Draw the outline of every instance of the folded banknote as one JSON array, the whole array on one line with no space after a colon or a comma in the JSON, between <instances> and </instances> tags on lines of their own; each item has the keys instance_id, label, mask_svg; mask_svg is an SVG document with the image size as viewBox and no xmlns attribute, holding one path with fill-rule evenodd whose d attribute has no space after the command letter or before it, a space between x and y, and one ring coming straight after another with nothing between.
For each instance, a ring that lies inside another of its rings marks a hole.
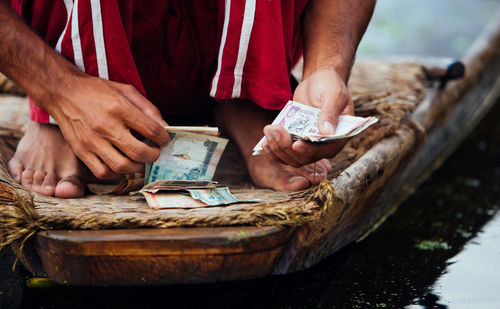
<instances>
[{"instance_id":1,"label":"folded banknote","mask_svg":"<svg viewBox=\"0 0 500 309\"><path fill-rule=\"evenodd\" d=\"M290 134L293 140L303 140L313 142L327 142L339 139L348 138L357 135L371 125L379 120L374 117L361 117L346 115L342 115L339 117L335 133L330 135L325 135L320 133L318 127L318 121L320 109L293 101L289 101L271 124L283 126ZM267 140L264 136L253 149L253 155L263 154L262 144Z\"/></svg>"}]
</instances>

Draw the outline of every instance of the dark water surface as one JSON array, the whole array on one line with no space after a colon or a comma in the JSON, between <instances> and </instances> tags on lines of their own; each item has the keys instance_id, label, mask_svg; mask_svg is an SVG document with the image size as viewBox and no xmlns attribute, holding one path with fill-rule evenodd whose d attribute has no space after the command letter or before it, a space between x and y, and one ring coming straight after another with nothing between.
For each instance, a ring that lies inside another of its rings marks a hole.
<instances>
[{"instance_id":1,"label":"dark water surface","mask_svg":"<svg viewBox=\"0 0 500 309\"><path fill-rule=\"evenodd\" d=\"M454 154L381 227L361 242L346 248L305 272L284 276L241 282L187 286L170 286L146 288L83 288L59 286L54 288L36 289L25 287L25 281L30 275L20 269L14 273L9 270L13 256L9 254L0 257L0 308L20 307L25 308L278 308L453 308L500 308L500 191L500 101ZM395 53L429 54L455 57L461 55L493 12L499 1L477 0L444 0L426 1L408 0L380 0L373 23L360 49L361 56Z\"/></svg>"}]
</instances>

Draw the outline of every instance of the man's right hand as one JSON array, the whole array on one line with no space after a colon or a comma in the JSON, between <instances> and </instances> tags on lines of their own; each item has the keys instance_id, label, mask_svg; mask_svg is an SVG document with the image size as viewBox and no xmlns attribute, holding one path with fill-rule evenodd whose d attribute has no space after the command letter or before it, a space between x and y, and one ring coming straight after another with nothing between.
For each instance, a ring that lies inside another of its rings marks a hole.
<instances>
[{"instance_id":1,"label":"man's right hand","mask_svg":"<svg viewBox=\"0 0 500 309\"><path fill-rule=\"evenodd\" d=\"M98 179L107 179L116 178L119 174L132 173L143 169L143 163L155 161L159 156L161 148L148 145L142 142L132 134L132 130L160 146L165 146L170 140L169 136L163 126L161 114L156 107L139 93L133 86L105 80L96 77L80 76L71 76L66 88L64 84L56 94L52 93L49 100L44 100L39 105L48 111L57 122L65 138L69 143L78 157L92 172Z\"/></svg>"}]
</instances>

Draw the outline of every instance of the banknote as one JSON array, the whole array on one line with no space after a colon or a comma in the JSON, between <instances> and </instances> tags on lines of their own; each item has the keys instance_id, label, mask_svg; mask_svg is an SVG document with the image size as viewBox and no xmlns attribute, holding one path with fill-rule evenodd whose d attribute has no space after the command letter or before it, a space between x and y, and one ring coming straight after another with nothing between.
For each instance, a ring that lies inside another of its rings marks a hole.
<instances>
[{"instance_id":1,"label":"banknote","mask_svg":"<svg viewBox=\"0 0 500 309\"><path fill-rule=\"evenodd\" d=\"M162 209L185 208L194 208L207 207L207 205L201 201L193 199L189 194L161 192L162 193L154 193L143 191L141 191L145 198L149 206L154 209Z\"/></svg>"},{"instance_id":2,"label":"banknote","mask_svg":"<svg viewBox=\"0 0 500 309\"><path fill-rule=\"evenodd\" d=\"M159 191L177 191L191 189L200 189L215 188L218 184L217 182L213 181L186 180L185 180L159 180L161 181L156 181L145 186L140 190L145 191L152 193L156 193Z\"/></svg>"},{"instance_id":3,"label":"banknote","mask_svg":"<svg viewBox=\"0 0 500 309\"><path fill-rule=\"evenodd\" d=\"M178 187L185 188L202 187L206 187L210 186L214 187L217 183L216 181L206 180L159 180L148 184L144 186L143 189L153 189L161 187Z\"/></svg>"},{"instance_id":4,"label":"banknote","mask_svg":"<svg viewBox=\"0 0 500 309\"><path fill-rule=\"evenodd\" d=\"M289 101L271 124L283 126L290 134L293 140L303 140L313 142L326 142L344 138L352 137L378 121L376 117L361 117L346 115L341 115L338 120L337 127L335 133L330 135L324 135L319 132L318 125L318 121L320 109L293 101ZM258 155L263 153L262 145L266 139L264 136L253 149L253 155Z\"/></svg>"},{"instance_id":5,"label":"banknote","mask_svg":"<svg viewBox=\"0 0 500 309\"><path fill-rule=\"evenodd\" d=\"M213 188L185 189L174 191L165 190L153 192L146 190L139 191L144 195L148 204L151 208L158 209L189 208L197 208L211 206L218 206L227 205L235 203L248 202L258 202L258 199L248 200L242 200L233 195L230 191L228 187L217 187Z\"/></svg>"},{"instance_id":6,"label":"banknote","mask_svg":"<svg viewBox=\"0 0 500 309\"><path fill-rule=\"evenodd\" d=\"M146 173L145 182L146 184L160 180L211 180L215 172L218 163L228 141L227 139L200 134L185 132L170 132L171 140L167 146L161 149L160 157L150 167L146 166Z\"/></svg>"},{"instance_id":7,"label":"banknote","mask_svg":"<svg viewBox=\"0 0 500 309\"><path fill-rule=\"evenodd\" d=\"M184 132L195 133L214 136L219 136L220 133L218 128L216 127L194 126L164 126L165 130L170 133L180 132Z\"/></svg>"},{"instance_id":8,"label":"banknote","mask_svg":"<svg viewBox=\"0 0 500 309\"><path fill-rule=\"evenodd\" d=\"M219 205L224 205L241 202L238 198L237 198L230 192L228 187L215 187L217 188L203 189L189 189L187 190L190 194L192 198L203 202L208 205L214 206Z\"/></svg>"}]
</instances>

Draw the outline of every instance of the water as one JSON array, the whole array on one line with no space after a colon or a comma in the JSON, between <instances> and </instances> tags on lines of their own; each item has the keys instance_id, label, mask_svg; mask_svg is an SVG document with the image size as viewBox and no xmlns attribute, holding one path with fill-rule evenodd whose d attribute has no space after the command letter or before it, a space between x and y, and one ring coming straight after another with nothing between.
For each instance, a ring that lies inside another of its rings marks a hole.
<instances>
[{"instance_id":1,"label":"water","mask_svg":"<svg viewBox=\"0 0 500 309\"><path fill-rule=\"evenodd\" d=\"M355 248L326 295L323 303L326 307L365 308L371 306L405 308L493 308L500 308L500 296L497 291L500 281L500 245L498 241L500 234L500 144L498 137L500 133L500 103L495 107L453 156L401 206L397 212L379 229Z\"/></svg>"},{"instance_id":2,"label":"water","mask_svg":"<svg viewBox=\"0 0 500 309\"><path fill-rule=\"evenodd\" d=\"M394 54L454 57L460 57L471 43L486 21L492 18L499 3L498 0L378 0L375 13L358 50L358 56L362 57L367 56Z\"/></svg>"},{"instance_id":3,"label":"water","mask_svg":"<svg viewBox=\"0 0 500 309\"><path fill-rule=\"evenodd\" d=\"M30 276L24 272L11 273L9 268L13 256L4 256L0 262L0 307L11 307L17 304L24 308L153 308L162 307L185 308L443 308L500 308L500 298L497 292L500 282L500 246L498 240L500 232L500 131L500 101L450 159L376 231L360 243L351 245L308 270L297 274L240 282L186 286L175 286L144 288L91 288L59 287L48 289L27 289L22 281ZM373 22L359 51L359 57L399 53L459 57L477 34L487 19L491 17L499 1L473 0L379 0Z\"/></svg>"}]
</instances>

